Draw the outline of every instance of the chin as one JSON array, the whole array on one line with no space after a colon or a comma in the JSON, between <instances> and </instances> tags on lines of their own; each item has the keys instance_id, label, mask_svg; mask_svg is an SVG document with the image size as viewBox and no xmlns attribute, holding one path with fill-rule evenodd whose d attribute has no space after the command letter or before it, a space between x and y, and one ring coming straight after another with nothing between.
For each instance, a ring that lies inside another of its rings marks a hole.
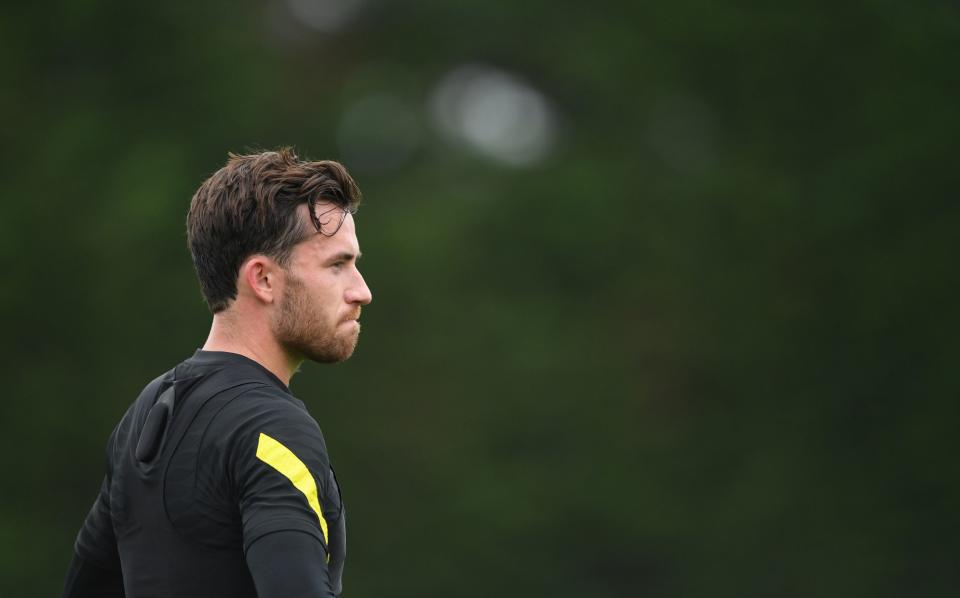
<instances>
[{"instance_id":1,"label":"chin","mask_svg":"<svg viewBox=\"0 0 960 598\"><path fill-rule=\"evenodd\" d=\"M312 347L302 352L307 359L319 363L338 363L347 360L354 352L358 340L356 335L352 335L352 338L341 338L332 343L328 343L321 346Z\"/></svg>"}]
</instances>

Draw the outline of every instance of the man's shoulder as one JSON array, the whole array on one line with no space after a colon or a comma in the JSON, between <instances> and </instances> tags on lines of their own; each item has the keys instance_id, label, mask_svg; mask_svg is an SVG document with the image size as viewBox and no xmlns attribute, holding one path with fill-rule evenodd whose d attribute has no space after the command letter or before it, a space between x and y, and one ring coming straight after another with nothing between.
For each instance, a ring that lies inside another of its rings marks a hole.
<instances>
[{"instance_id":1,"label":"man's shoulder","mask_svg":"<svg viewBox=\"0 0 960 598\"><path fill-rule=\"evenodd\" d=\"M254 384L244 389L224 403L213 418L210 433L230 444L257 442L261 433L292 438L300 436L305 438L322 437L319 426L316 421L308 412L302 402L275 386L267 384Z\"/></svg>"},{"instance_id":2,"label":"man's shoulder","mask_svg":"<svg viewBox=\"0 0 960 598\"><path fill-rule=\"evenodd\" d=\"M293 455L318 471L324 471L329 462L325 440L317 422L298 401L274 387L254 387L246 390L225 404L212 420L206 435L210 443L216 446L215 453L223 455L231 470L245 473L238 476L251 475L255 477L262 474L264 451L271 450Z\"/></svg>"},{"instance_id":3,"label":"man's shoulder","mask_svg":"<svg viewBox=\"0 0 960 598\"><path fill-rule=\"evenodd\" d=\"M235 426L248 425L258 425L269 421L296 422L303 420L308 420L315 423L302 402L275 386L265 383L252 383L241 389L226 403L217 415L217 420L224 424Z\"/></svg>"}]
</instances>

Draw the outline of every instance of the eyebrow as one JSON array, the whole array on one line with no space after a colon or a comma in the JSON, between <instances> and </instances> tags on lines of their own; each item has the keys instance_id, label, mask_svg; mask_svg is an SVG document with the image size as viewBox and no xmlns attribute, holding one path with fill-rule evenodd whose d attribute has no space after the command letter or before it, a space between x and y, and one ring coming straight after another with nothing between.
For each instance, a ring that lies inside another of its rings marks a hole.
<instances>
[{"instance_id":1,"label":"eyebrow","mask_svg":"<svg viewBox=\"0 0 960 598\"><path fill-rule=\"evenodd\" d=\"M331 263L339 261L345 261L358 260L362 257L362 253L354 254L350 252L341 252L329 257L326 261L326 263Z\"/></svg>"}]
</instances>

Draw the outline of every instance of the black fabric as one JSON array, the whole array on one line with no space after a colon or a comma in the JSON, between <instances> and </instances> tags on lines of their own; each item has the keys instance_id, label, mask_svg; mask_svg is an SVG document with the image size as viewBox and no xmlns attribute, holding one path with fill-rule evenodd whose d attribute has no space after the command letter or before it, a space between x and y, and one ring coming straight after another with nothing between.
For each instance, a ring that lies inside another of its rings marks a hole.
<instances>
[{"instance_id":1,"label":"black fabric","mask_svg":"<svg viewBox=\"0 0 960 598\"><path fill-rule=\"evenodd\" d=\"M99 567L74 554L67 573L63 595L66 598L82 597L87 598L124 598L123 578L119 569L110 570Z\"/></svg>"},{"instance_id":2,"label":"black fabric","mask_svg":"<svg viewBox=\"0 0 960 598\"><path fill-rule=\"evenodd\" d=\"M336 594L331 585L328 570L324 567L316 567L316 561L325 559L325 552L322 545L314 536L294 531L279 531L262 536L251 545L247 553L247 560L259 598L333 598Z\"/></svg>"},{"instance_id":3,"label":"black fabric","mask_svg":"<svg viewBox=\"0 0 960 598\"><path fill-rule=\"evenodd\" d=\"M132 598L155 596L245 597L257 595L244 553L264 536L291 537L285 531L312 538L324 553L329 552L329 571L326 557L310 561L339 593L345 549L345 519L339 491L319 426L282 382L257 363L236 354L201 351L148 385L120 421L109 441L105 479L99 495L77 539L76 551L80 558L106 570L121 570L126 595ZM256 456L262 434L281 444L305 465L315 484L318 501L329 530L325 540L318 517L305 496L286 476ZM172 406L165 418L150 417L149 439L141 439L151 410L155 415L159 396Z\"/></svg>"}]
</instances>

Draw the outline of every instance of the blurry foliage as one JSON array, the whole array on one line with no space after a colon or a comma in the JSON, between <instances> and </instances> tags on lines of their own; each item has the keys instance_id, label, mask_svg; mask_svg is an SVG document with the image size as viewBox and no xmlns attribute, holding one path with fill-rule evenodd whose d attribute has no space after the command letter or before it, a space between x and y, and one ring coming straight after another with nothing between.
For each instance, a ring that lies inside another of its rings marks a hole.
<instances>
[{"instance_id":1,"label":"blurry foliage","mask_svg":"<svg viewBox=\"0 0 960 598\"><path fill-rule=\"evenodd\" d=\"M0 162L0 249L6 276L0 295L5 320L0 561L0 595L49 596L58 592L78 528L98 487L106 436L143 384L202 345L208 322L185 248L183 222L192 190L233 151L293 144L311 158L338 158L337 130L342 117L360 98L382 93L416 109L422 140L400 168L356 173L367 198L358 218L365 274L374 292L357 356L338 368L307 365L292 385L323 426L350 512L349 596L947 596L960 584L956 423L958 419L956 274L960 132L960 18L956 3L771 4L705 2L581 4L367 1L343 30L322 33L297 22L283 1L190 4L63 2L4 4L0 26L5 159ZM462 64L489 64L524 78L552 102L562 125L549 159L525 169L506 168L442 140L430 124L427 103L438 78Z\"/></svg>"}]
</instances>

